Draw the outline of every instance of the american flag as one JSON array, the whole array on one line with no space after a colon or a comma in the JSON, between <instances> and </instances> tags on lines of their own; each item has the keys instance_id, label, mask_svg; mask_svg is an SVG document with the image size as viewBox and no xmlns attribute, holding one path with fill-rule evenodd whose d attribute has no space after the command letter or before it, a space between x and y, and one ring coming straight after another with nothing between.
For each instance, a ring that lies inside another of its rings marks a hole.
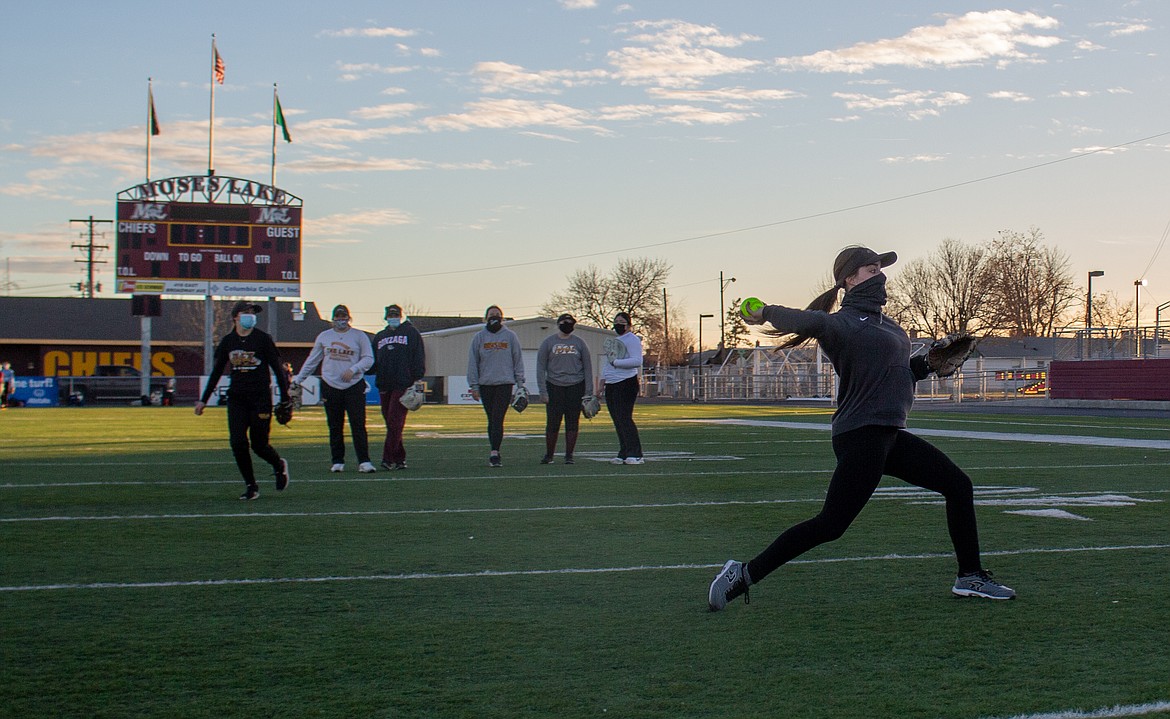
<instances>
[{"instance_id":1,"label":"american flag","mask_svg":"<svg viewBox=\"0 0 1170 719\"><path fill-rule=\"evenodd\" d=\"M224 84L225 78L225 64L217 49L213 43L214 59L214 73L215 81L220 84Z\"/></svg>"}]
</instances>

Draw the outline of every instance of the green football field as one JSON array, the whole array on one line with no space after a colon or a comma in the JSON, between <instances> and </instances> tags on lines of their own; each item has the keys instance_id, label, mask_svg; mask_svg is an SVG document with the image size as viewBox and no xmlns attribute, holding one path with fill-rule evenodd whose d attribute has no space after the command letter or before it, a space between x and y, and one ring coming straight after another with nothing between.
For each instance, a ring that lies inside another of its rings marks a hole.
<instances>
[{"instance_id":1,"label":"green football field","mask_svg":"<svg viewBox=\"0 0 1170 719\"><path fill-rule=\"evenodd\" d=\"M266 466L258 502L238 501L243 487L227 446L225 413L216 407L196 418L189 407L7 410L0 422L0 717L962 717L1170 716L1170 420L915 411L910 424L964 467L975 481L984 564L1020 595L1013 602L952 598L954 564L939 498L888 478L847 535L783 567L719 614L706 611L707 585L726 558L750 559L788 526L816 513L833 466L825 408L639 404L636 414L648 460L644 466L610 466L617 439L605 413L583 426L575 465L543 465L543 405L508 415L503 469L488 469L484 413L477 407L428 406L408 416L406 471L359 475L351 447L345 474L330 474L324 416L308 408L287 428L273 426L273 445L291 462L291 485L277 494ZM385 429L375 411L369 421L376 463Z\"/></svg>"}]
</instances>

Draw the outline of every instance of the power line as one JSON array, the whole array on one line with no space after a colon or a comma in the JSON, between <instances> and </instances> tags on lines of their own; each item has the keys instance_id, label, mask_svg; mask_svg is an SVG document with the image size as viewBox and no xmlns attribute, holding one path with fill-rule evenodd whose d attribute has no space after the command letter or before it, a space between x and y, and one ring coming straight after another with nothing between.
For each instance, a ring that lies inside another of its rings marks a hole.
<instances>
[{"instance_id":1,"label":"power line","mask_svg":"<svg viewBox=\"0 0 1170 719\"><path fill-rule=\"evenodd\" d=\"M1165 131L1153 135L1020 168L924 190L831 210L794 217L756 225L653 243L590 253L499 265L404 275L357 279L327 280L301 283L305 285L317 285L365 282L376 282L434 277L507 269L583 259L685 243L759 230L831 216L920 197L1015 175L1103 153L1170 135L1170 131Z\"/></svg>"}]
</instances>

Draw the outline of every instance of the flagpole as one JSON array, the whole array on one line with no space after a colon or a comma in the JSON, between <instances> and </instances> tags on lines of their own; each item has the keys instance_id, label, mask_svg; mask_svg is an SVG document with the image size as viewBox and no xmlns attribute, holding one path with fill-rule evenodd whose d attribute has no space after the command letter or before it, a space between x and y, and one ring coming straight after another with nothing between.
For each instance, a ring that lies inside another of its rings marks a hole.
<instances>
[{"instance_id":1,"label":"flagpole","mask_svg":"<svg viewBox=\"0 0 1170 719\"><path fill-rule=\"evenodd\" d=\"M214 123L215 109L216 59L218 55L216 47L215 35L213 32L212 37L212 51L210 81L210 113L208 175L214 175Z\"/></svg>"},{"instance_id":2,"label":"flagpole","mask_svg":"<svg viewBox=\"0 0 1170 719\"><path fill-rule=\"evenodd\" d=\"M146 127L146 150L145 179L146 183L150 183L151 167L151 144L154 125L154 110L152 88L152 78L148 78L148 109Z\"/></svg>"},{"instance_id":3,"label":"flagpole","mask_svg":"<svg viewBox=\"0 0 1170 719\"><path fill-rule=\"evenodd\" d=\"M273 105L272 138L271 151L272 149L271 176L270 185L274 188L276 187L275 178L276 159L277 137L277 107L278 103L277 84L274 82Z\"/></svg>"}]
</instances>

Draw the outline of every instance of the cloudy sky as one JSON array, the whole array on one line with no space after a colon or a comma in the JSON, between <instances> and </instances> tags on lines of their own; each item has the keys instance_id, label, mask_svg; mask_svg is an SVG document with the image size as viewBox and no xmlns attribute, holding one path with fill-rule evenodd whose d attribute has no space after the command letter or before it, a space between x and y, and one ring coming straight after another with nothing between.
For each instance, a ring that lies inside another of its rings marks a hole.
<instances>
[{"instance_id":1,"label":"cloudy sky","mask_svg":"<svg viewBox=\"0 0 1170 719\"><path fill-rule=\"evenodd\" d=\"M860 243L910 259L928 254L946 237L975 243L1034 227L1066 251L1082 284L1087 270L1105 270L1093 287L1132 302L1135 280L1144 277L1143 322L1170 297L1170 249L1160 253L1170 227L1170 4L1160 0L1072 2L874 2L827 0L821 3L568 0L428 2L67 2L47 0L7 5L0 82L0 280L7 295L69 296L81 275L78 217L113 218L116 193L144 180L147 81L150 77L162 133L152 141L152 178L203 174L207 171L210 44L213 32L226 66L226 83L216 89L215 169L219 175L269 180L274 82L294 141L277 147L277 185L305 200L304 298L325 307L345 301L365 329L379 330L383 306L396 301L422 313L477 315L494 302L516 317L532 316L574 269L592 264L606 271L621 257L660 257L673 265L668 295L691 318L719 311L719 273L738 279L724 294L804 306L841 246ZM104 296L113 296L113 262L99 266Z\"/></svg>"}]
</instances>

